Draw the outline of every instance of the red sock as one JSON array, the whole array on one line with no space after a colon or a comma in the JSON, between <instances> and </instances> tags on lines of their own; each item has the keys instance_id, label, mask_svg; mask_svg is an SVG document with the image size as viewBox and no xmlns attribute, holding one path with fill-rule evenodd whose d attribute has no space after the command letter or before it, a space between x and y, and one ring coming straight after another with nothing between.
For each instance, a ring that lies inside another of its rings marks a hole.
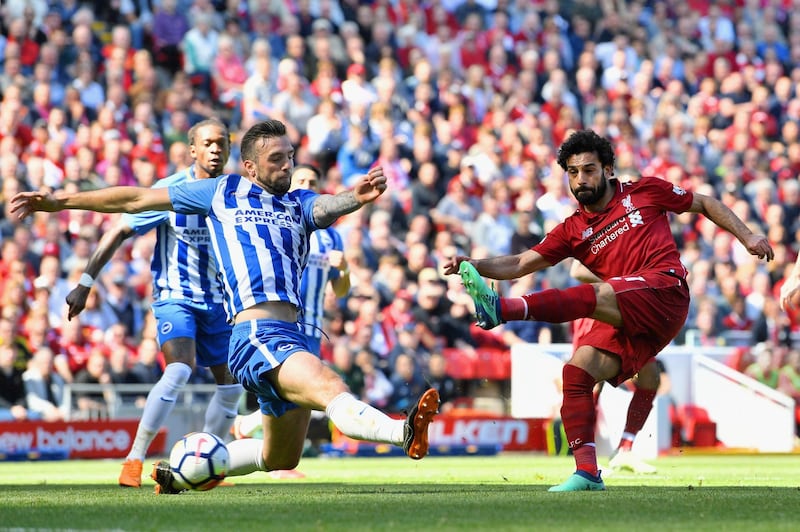
<instances>
[{"instance_id":1,"label":"red sock","mask_svg":"<svg viewBox=\"0 0 800 532\"><path fill-rule=\"evenodd\" d=\"M654 399L657 391L644 389L637 386L634 391L633 396L628 408L626 424L623 432L635 435L640 431L644 424L652 408Z\"/></svg>"},{"instance_id":2,"label":"red sock","mask_svg":"<svg viewBox=\"0 0 800 532\"><path fill-rule=\"evenodd\" d=\"M595 444L591 443L592 444L586 444L575 450L573 452L576 463L576 469L586 472L596 477L600 473L597 465L596 450Z\"/></svg>"},{"instance_id":3,"label":"red sock","mask_svg":"<svg viewBox=\"0 0 800 532\"><path fill-rule=\"evenodd\" d=\"M551 289L526 295L520 298L501 298L501 315L505 321L522 320L532 320L553 323L563 323L584 317L590 317L596 307L596 297L593 286L589 284L584 284L564 290Z\"/></svg>"},{"instance_id":4,"label":"red sock","mask_svg":"<svg viewBox=\"0 0 800 532\"><path fill-rule=\"evenodd\" d=\"M584 370L573 365L565 364L563 371L563 402L561 410L562 421L570 447L573 451L577 468L596 476L598 472L594 442L594 429L596 418L595 406L592 395L592 389L596 380Z\"/></svg>"},{"instance_id":5,"label":"red sock","mask_svg":"<svg viewBox=\"0 0 800 532\"><path fill-rule=\"evenodd\" d=\"M620 442L618 449L625 451L630 451L632 448L633 443L633 439L623 437Z\"/></svg>"}]
</instances>

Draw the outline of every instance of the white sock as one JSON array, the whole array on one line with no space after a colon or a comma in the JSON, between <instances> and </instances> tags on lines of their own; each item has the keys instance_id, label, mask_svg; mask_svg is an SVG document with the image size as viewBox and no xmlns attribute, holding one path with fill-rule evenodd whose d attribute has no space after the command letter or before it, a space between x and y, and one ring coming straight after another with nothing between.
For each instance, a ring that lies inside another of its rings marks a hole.
<instances>
[{"instance_id":1,"label":"white sock","mask_svg":"<svg viewBox=\"0 0 800 532\"><path fill-rule=\"evenodd\" d=\"M262 439L247 438L247 439L234 440L226 445L229 453L230 462L227 477L245 475L257 471L264 470L263 458L262 453L263 443Z\"/></svg>"},{"instance_id":2,"label":"white sock","mask_svg":"<svg viewBox=\"0 0 800 532\"><path fill-rule=\"evenodd\" d=\"M218 385L216 390L207 407L205 418L204 432L209 432L218 436L224 440L227 436L236 417L238 410L238 406L239 400L244 390L241 384L234 384L230 385Z\"/></svg>"},{"instance_id":3,"label":"white sock","mask_svg":"<svg viewBox=\"0 0 800 532\"><path fill-rule=\"evenodd\" d=\"M167 365L162 376L149 392L137 430L133 445L128 454L127 459L144 460L148 448L160 428L173 408L175 404L179 390L185 386L191 375L192 371L190 367L183 363L173 363Z\"/></svg>"},{"instance_id":4,"label":"white sock","mask_svg":"<svg viewBox=\"0 0 800 532\"><path fill-rule=\"evenodd\" d=\"M257 430L262 427L262 414L260 410L255 410L255 411L240 418L239 425L239 432L246 437L252 437Z\"/></svg>"},{"instance_id":5,"label":"white sock","mask_svg":"<svg viewBox=\"0 0 800 532\"><path fill-rule=\"evenodd\" d=\"M379 410L358 399L349 393L341 393L330 402L326 409L326 414L336 427L344 434L354 439L402 445L404 438L404 420L394 420Z\"/></svg>"}]
</instances>

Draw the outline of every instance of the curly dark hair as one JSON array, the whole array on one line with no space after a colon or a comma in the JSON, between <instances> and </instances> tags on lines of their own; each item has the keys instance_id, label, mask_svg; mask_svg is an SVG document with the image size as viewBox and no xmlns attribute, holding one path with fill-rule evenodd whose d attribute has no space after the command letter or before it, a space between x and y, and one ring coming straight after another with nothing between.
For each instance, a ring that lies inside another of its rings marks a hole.
<instances>
[{"instance_id":1,"label":"curly dark hair","mask_svg":"<svg viewBox=\"0 0 800 532\"><path fill-rule=\"evenodd\" d=\"M567 160L574 155L584 153L597 153L600 162L603 167L609 166L613 168L615 161L615 155L614 150L610 141L591 130L579 130L570 135L562 144L558 151L557 163L565 170L567 169Z\"/></svg>"}]
</instances>

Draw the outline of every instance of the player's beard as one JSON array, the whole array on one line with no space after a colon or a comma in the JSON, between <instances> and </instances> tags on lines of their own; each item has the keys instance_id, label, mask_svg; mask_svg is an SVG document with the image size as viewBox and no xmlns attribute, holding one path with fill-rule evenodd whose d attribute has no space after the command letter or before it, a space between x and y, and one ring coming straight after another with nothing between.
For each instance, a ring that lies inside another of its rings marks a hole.
<instances>
[{"instance_id":1,"label":"player's beard","mask_svg":"<svg viewBox=\"0 0 800 532\"><path fill-rule=\"evenodd\" d=\"M588 187L584 186L572 189L572 192L577 201L582 205L587 206L595 204L603 198L606 192L609 183L603 174L603 178L596 187Z\"/></svg>"}]
</instances>

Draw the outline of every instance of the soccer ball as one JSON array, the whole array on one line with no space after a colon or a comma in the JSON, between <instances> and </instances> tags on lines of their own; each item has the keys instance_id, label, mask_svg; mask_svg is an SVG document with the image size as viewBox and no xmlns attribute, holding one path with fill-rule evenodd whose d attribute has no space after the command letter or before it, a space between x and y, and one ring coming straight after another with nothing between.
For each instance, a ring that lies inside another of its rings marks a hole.
<instances>
[{"instance_id":1,"label":"soccer ball","mask_svg":"<svg viewBox=\"0 0 800 532\"><path fill-rule=\"evenodd\" d=\"M170 466L175 479L173 485L177 488L186 488L199 491L207 491L217 486L225 477L228 471L229 463L229 453L223 441L215 435L207 432L194 432L186 435L174 445L170 453Z\"/></svg>"}]
</instances>

